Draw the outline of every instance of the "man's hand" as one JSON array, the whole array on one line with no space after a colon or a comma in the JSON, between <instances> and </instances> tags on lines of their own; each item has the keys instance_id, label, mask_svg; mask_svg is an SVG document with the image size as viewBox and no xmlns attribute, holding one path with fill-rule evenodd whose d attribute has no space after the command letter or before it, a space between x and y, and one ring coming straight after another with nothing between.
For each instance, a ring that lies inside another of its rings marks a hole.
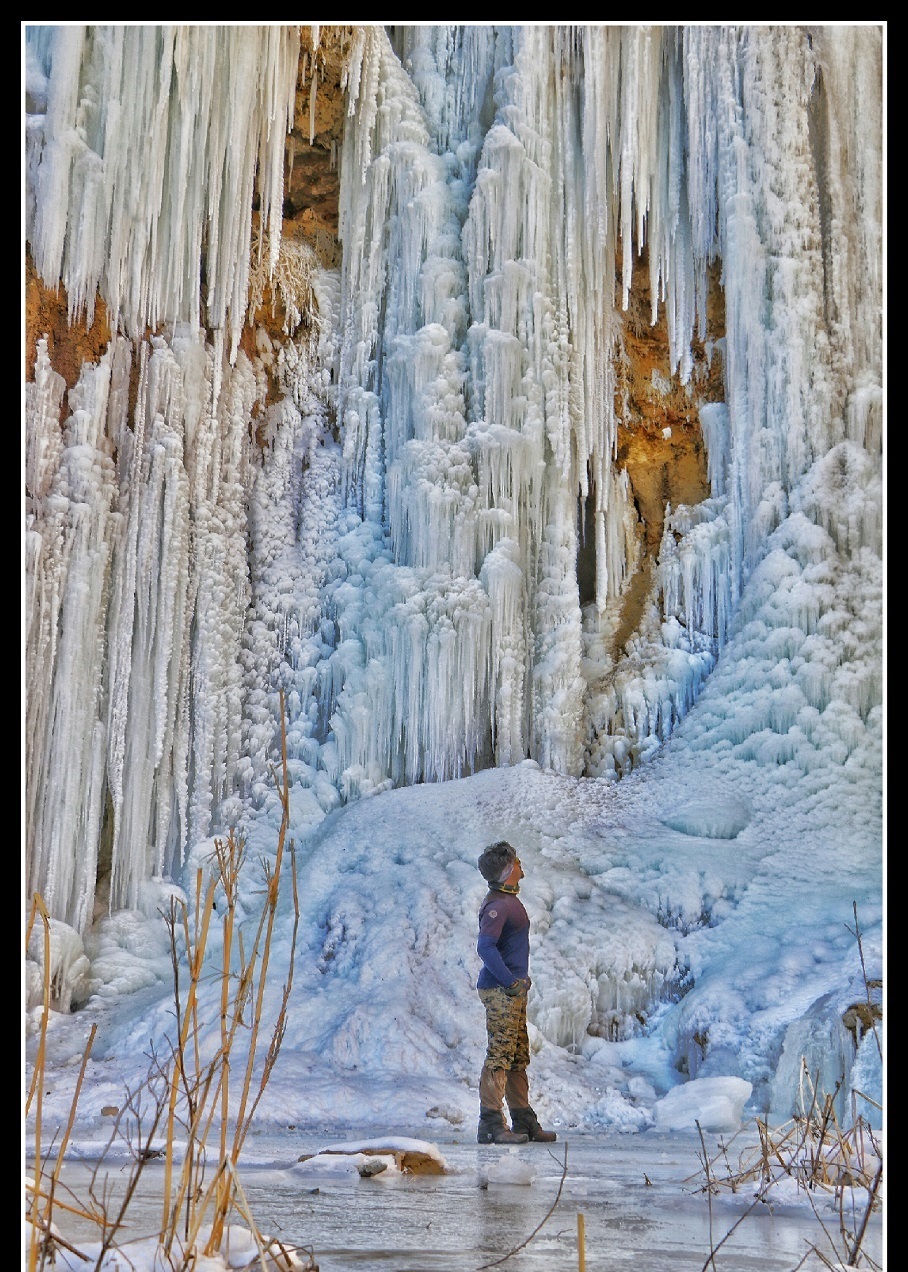
<instances>
[{"instance_id":1,"label":"man's hand","mask_svg":"<svg viewBox=\"0 0 908 1272\"><path fill-rule=\"evenodd\" d=\"M510 996L515 997L528 992L531 984L529 977L521 979L515 979L511 985L504 987L505 993Z\"/></svg>"}]
</instances>

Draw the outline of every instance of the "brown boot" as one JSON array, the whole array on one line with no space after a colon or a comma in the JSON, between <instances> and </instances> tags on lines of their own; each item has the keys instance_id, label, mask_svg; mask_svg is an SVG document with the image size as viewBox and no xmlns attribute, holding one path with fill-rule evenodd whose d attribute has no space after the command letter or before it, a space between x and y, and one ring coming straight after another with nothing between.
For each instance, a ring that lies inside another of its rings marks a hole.
<instances>
[{"instance_id":1,"label":"brown boot","mask_svg":"<svg viewBox=\"0 0 908 1272\"><path fill-rule=\"evenodd\" d=\"M558 1139L555 1132L542 1129L533 1109L526 1106L526 1108L511 1109L512 1124L515 1132L524 1133L530 1141L541 1142L554 1142Z\"/></svg>"},{"instance_id":2,"label":"brown boot","mask_svg":"<svg viewBox=\"0 0 908 1272\"><path fill-rule=\"evenodd\" d=\"M490 1143L508 1145L524 1144L528 1142L529 1136L525 1133L513 1132L507 1128L502 1113L497 1110L493 1110L481 1107L477 1136L477 1143Z\"/></svg>"}]
</instances>

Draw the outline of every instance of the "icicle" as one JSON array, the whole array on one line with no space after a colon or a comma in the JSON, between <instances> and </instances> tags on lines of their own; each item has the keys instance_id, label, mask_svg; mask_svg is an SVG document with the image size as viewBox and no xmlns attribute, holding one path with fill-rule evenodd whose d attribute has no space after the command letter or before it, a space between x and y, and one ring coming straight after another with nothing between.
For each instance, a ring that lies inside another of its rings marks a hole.
<instances>
[{"instance_id":1,"label":"icicle","mask_svg":"<svg viewBox=\"0 0 908 1272\"><path fill-rule=\"evenodd\" d=\"M97 292L106 302L112 324L136 339L168 320L200 324L202 265L207 276L207 314L210 327L230 326L233 358L246 315L253 191L258 180L261 219L275 254L280 242L284 141L293 121L299 42L298 27L103 26L26 28L27 41L36 40L50 84L38 155L31 157L35 195L27 234L40 276L49 288L62 281L67 291L71 319L84 314L91 324Z\"/></svg>"},{"instance_id":2,"label":"icicle","mask_svg":"<svg viewBox=\"0 0 908 1272\"><path fill-rule=\"evenodd\" d=\"M117 488L106 424L108 394L114 359L110 352L96 368L86 367L69 397L73 409L59 446L46 446L42 460L56 460L53 468L32 464L35 483L28 561L30 565L26 688L29 704L25 762L28 774L27 859L30 891L41 892L50 913L83 934L92 920L104 787L105 736L103 702L105 627L112 550L118 531ZM30 430L37 440L59 427L48 411L59 402L60 389L43 365L45 351L39 349L37 391L29 396Z\"/></svg>"}]
</instances>

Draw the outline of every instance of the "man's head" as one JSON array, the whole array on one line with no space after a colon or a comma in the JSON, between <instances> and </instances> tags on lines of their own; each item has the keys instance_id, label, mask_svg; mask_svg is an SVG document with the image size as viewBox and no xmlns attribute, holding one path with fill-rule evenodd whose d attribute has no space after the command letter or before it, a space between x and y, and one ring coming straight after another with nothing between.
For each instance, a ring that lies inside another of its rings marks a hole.
<instances>
[{"instance_id":1,"label":"man's head","mask_svg":"<svg viewBox=\"0 0 908 1272\"><path fill-rule=\"evenodd\" d=\"M503 882L508 876L518 858L516 850L506 841L502 840L487 847L480 856L477 862L478 868L484 879L493 885Z\"/></svg>"}]
</instances>

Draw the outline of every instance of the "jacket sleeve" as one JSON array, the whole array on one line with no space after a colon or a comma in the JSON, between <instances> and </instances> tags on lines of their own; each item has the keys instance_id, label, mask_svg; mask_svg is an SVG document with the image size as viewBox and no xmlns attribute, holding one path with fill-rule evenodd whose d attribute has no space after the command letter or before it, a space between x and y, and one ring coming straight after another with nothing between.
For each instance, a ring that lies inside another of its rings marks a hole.
<instances>
[{"instance_id":1,"label":"jacket sleeve","mask_svg":"<svg viewBox=\"0 0 908 1272\"><path fill-rule=\"evenodd\" d=\"M504 915L500 910L495 914L494 909L485 911L480 918L480 927L477 945L477 952L483 963L492 976L504 987L510 986L515 979L515 975L506 965L498 949L497 943L503 929Z\"/></svg>"}]
</instances>

